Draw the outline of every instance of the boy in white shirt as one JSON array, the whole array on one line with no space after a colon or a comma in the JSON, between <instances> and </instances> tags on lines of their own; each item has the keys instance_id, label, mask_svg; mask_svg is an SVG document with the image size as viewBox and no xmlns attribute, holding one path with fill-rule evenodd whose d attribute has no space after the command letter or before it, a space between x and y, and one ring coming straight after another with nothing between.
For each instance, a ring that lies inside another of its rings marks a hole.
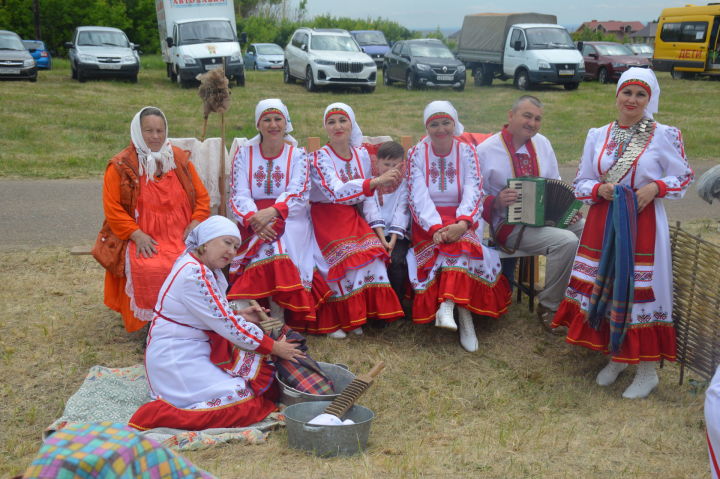
<instances>
[{"instance_id":1,"label":"boy in white shirt","mask_svg":"<svg viewBox=\"0 0 720 479\"><path fill-rule=\"evenodd\" d=\"M408 239L409 231L409 216L407 210L407 186L404 179L400 184L392 187L377 188L375 192L385 226L383 235L379 235L381 241L391 257L391 261L388 267L388 279L399 300L404 298L408 279L408 274L406 256L410 243ZM405 153L402 146L395 141L382 143L377 152L377 158L375 162L377 175L381 175L387 171L394 168L404 171L405 164Z\"/></svg>"}]
</instances>

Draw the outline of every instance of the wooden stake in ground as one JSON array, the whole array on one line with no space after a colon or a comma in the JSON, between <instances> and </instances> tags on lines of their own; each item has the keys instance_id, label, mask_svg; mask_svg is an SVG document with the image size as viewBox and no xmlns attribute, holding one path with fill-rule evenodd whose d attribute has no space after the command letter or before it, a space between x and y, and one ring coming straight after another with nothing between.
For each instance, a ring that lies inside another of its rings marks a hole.
<instances>
[{"instance_id":1,"label":"wooden stake in ground","mask_svg":"<svg viewBox=\"0 0 720 479\"><path fill-rule=\"evenodd\" d=\"M225 68L217 68L207 73L199 75L196 77L201 83L198 93L203 102L203 109L204 121L201 141L205 140L207 128L207 124L210 113L219 113L221 117L221 145L220 158L219 181L220 203L218 207L218 214L225 216L226 210L225 169L225 132L224 113L229 109L230 103L230 96L229 81L225 75Z\"/></svg>"}]
</instances>

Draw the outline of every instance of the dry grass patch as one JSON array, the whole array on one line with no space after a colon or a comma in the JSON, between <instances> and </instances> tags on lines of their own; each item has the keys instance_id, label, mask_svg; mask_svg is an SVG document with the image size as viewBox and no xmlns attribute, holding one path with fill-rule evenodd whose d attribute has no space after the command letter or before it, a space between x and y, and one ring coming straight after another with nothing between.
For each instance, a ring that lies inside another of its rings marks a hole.
<instances>
[{"instance_id":1,"label":"dry grass patch","mask_svg":"<svg viewBox=\"0 0 720 479\"><path fill-rule=\"evenodd\" d=\"M593 378L606 361L602 355L564 344L563 340L543 333L525 306L514 306L502 320L477 319L480 352L471 355L460 348L456 334L400 321L383 330L366 327L366 335L342 341L313 337L308 340L316 360L347 363L355 373L367 371L377 359L385 360L387 368L360 402L376 412L367 453L350 458L323 460L286 448L286 430L273 431L267 444L256 446L229 445L186 454L193 462L221 477L292 478L337 477L364 478L403 477L571 478L582 477L642 478L647 477L694 478L707 476L708 470L702 409L703 394L688 383L678 386L678 367L668 363L660 373L661 385L647 400L627 401L619 397L633 375L626 372L612 388L599 388ZM0 309L3 315L0 325L0 395L4 412L0 417L0 478L20 473L39 449L41 430L61 414L67 398L76 391L91 365L121 367L142 362L142 334L125 334L119 316L102 306L102 270L92 259L72 257L58 247L0 254Z\"/></svg>"}]
</instances>

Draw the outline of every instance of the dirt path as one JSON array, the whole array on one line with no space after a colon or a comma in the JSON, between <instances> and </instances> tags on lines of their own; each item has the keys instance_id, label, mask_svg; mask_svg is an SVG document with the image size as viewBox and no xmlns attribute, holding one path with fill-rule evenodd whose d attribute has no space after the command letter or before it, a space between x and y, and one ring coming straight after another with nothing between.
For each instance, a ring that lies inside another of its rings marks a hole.
<instances>
[{"instance_id":1,"label":"dirt path","mask_svg":"<svg viewBox=\"0 0 720 479\"><path fill-rule=\"evenodd\" d=\"M103 217L101 204L102 184L101 179L73 180L22 180L0 179L0 251L23 249L31 249L55 244L68 247L92 244L102 222ZM682 201L667 201L666 206L670 220L688 221L707 218L720 221L720 202L709 205L700 199L693 184ZM707 161L693 164L697 177L715 164ZM562 166L561 176L568 181L575 177L575 166Z\"/></svg>"}]
</instances>

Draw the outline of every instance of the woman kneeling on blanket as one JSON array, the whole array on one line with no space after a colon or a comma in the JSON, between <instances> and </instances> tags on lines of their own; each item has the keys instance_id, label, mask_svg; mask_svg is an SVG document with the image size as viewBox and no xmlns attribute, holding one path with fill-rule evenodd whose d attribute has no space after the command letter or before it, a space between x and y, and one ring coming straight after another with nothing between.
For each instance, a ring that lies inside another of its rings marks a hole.
<instances>
[{"instance_id":1,"label":"woman kneeling on blanket","mask_svg":"<svg viewBox=\"0 0 720 479\"><path fill-rule=\"evenodd\" d=\"M163 427L191 430L224 427L243 427L259 421L275 410L273 380L274 368L270 355L287 360L300 360L306 356L296 344L283 339L274 340L262 332L256 310L250 307L236 315L229 306L225 294L227 282L221 271L234 257L240 244L240 238L237 226L226 218L214 215L196 227L186 239L187 250L176 261L161 289L148 335L145 363L151 394L154 400L140 407L130 420L129 425L142 430ZM219 368L212 360L212 338L218 335L240 348L238 357L231 368Z\"/></svg>"}]
</instances>

